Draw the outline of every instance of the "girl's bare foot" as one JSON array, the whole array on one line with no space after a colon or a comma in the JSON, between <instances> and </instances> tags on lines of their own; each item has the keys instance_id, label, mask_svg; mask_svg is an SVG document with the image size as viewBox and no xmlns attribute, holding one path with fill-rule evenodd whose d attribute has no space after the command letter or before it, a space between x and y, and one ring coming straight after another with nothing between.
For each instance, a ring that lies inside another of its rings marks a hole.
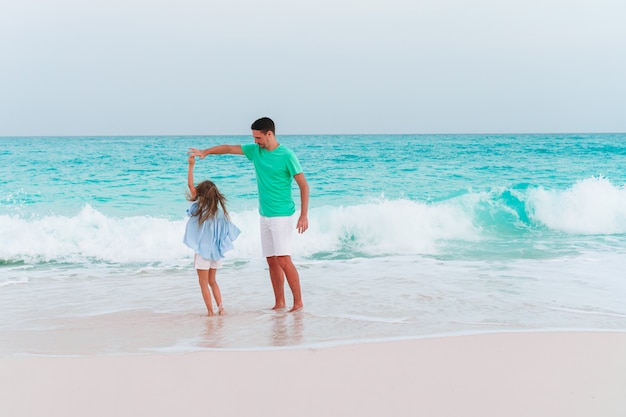
<instances>
[{"instance_id":1,"label":"girl's bare foot","mask_svg":"<svg viewBox=\"0 0 626 417\"><path fill-rule=\"evenodd\" d=\"M221 315L226 315L226 313L223 307L222 306L218 306L218 315L223 316Z\"/></svg>"},{"instance_id":2,"label":"girl's bare foot","mask_svg":"<svg viewBox=\"0 0 626 417\"><path fill-rule=\"evenodd\" d=\"M214 314L212 310L209 310L208 312L208 316L213 316Z\"/></svg>"}]
</instances>

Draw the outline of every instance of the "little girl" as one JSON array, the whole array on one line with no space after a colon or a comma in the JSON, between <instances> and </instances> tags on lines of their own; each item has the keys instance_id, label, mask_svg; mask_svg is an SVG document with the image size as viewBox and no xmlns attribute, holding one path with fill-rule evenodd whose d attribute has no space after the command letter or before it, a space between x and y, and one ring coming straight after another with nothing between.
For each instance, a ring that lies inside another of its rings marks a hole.
<instances>
[{"instance_id":1,"label":"little girl","mask_svg":"<svg viewBox=\"0 0 626 417\"><path fill-rule=\"evenodd\" d=\"M233 241L240 235L240 230L230 221L226 207L226 198L219 191L213 182L206 180L194 186L193 175L193 168L195 164L195 157L191 156L188 159L188 182L189 192L186 199L193 202L187 212L189 217L184 237L184 243L195 251L194 263L198 276L202 294L209 316L213 316L213 310L211 296L211 290L216 302L219 316L225 314L222 303L221 294L216 278L217 269L221 267L221 260L226 252L234 248Z\"/></svg>"}]
</instances>

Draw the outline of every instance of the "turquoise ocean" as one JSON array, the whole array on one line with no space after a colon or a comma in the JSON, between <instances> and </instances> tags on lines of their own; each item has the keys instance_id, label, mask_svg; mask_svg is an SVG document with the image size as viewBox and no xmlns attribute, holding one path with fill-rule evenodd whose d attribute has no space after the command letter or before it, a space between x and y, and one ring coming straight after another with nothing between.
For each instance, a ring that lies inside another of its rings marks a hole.
<instances>
[{"instance_id":1,"label":"turquoise ocean","mask_svg":"<svg viewBox=\"0 0 626 417\"><path fill-rule=\"evenodd\" d=\"M250 143L251 136L41 137L0 137L0 355L81 355L195 351L209 349L265 349L303 347L469 333L560 330L626 330L626 134L391 135L278 135L279 142L293 149L301 161L311 192L308 232L295 237L293 259L300 272L305 308L298 313L272 312L273 297L267 269L260 252L256 184L251 163L241 155L210 156L196 163L196 180L212 179L228 198L231 216L242 232L217 275L228 316L206 318L190 251L182 242L188 204L185 198L188 148ZM299 192L294 182L294 197L299 208Z\"/></svg>"}]
</instances>

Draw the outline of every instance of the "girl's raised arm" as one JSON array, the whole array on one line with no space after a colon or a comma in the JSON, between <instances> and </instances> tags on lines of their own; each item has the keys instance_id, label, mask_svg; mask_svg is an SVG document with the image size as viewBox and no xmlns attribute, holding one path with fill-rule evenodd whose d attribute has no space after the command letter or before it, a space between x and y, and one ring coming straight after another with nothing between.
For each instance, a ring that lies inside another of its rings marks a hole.
<instances>
[{"instance_id":1,"label":"girl's raised arm","mask_svg":"<svg viewBox=\"0 0 626 417\"><path fill-rule=\"evenodd\" d=\"M196 189L194 183L193 173L193 169L195 164L195 157L193 156L189 156L188 159L188 185L191 195L191 199L195 199L197 194Z\"/></svg>"}]
</instances>

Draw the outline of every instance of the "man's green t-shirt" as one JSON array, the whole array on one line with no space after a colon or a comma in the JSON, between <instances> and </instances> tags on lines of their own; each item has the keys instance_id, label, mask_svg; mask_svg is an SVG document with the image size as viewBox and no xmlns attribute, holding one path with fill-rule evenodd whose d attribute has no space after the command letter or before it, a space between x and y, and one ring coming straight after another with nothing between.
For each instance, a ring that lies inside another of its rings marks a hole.
<instances>
[{"instance_id":1,"label":"man's green t-shirt","mask_svg":"<svg viewBox=\"0 0 626 417\"><path fill-rule=\"evenodd\" d=\"M269 217L290 216L295 213L295 204L292 197L292 176L303 172L295 153L281 144L271 152L254 144L246 144L241 147L244 155L253 162L255 168L259 198L259 212L262 216Z\"/></svg>"}]
</instances>

